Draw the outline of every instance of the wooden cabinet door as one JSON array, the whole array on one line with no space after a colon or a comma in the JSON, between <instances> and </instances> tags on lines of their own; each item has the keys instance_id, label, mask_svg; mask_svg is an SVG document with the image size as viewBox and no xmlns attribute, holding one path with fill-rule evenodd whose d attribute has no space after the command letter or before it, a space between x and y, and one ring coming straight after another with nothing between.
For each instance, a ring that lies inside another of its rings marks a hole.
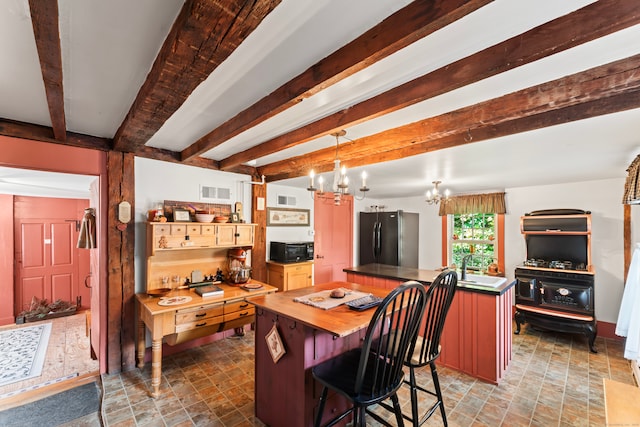
<instances>
[{"instance_id":1,"label":"wooden cabinet door","mask_svg":"<svg viewBox=\"0 0 640 427\"><path fill-rule=\"evenodd\" d=\"M246 246L253 245L254 241L254 225L235 225L235 238L236 236L235 244L239 246Z\"/></svg>"},{"instance_id":2,"label":"wooden cabinet door","mask_svg":"<svg viewBox=\"0 0 640 427\"><path fill-rule=\"evenodd\" d=\"M311 286L311 265L292 265L285 270L287 270L286 277L287 286L287 290L289 290Z\"/></svg>"},{"instance_id":3,"label":"wooden cabinet door","mask_svg":"<svg viewBox=\"0 0 640 427\"><path fill-rule=\"evenodd\" d=\"M235 226L229 225L217 225L216 228L216 246L234 246L236 241L235 233Z\"/></svg>"}]
</instances>

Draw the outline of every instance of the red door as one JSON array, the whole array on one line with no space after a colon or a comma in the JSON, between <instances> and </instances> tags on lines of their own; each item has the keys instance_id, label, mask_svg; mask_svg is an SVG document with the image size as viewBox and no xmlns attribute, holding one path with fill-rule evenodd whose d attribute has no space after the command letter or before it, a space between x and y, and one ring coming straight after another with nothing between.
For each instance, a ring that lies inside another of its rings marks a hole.
<instances>
[{"instance_id":1,"label":"red door","mask_svg":"<svg viewBox=\"0 0 640 427\"><path fill-rule=\"evenodd\" d=\"M352 266L353 240L353 196L342 197L339 205L335 205L332 193L326 193L320 196L316 194L314 205L314 225L315 229L314 246L315 257L314 268L314 283L319 284L334 281L346 281L346 274L343 269Z\"/></svg>"},{"instance_id":2,"label":"red door","mask_svg":"<svg viewBox=\"0 0 640 427\"><path fill-rule=\"evenodd\" d=\"M72 199L46 199L23 197L15 197L15 256L16 266L15 297L14 310L16 315L28 308L34 296L51 302L59 299L75 303L79 297L83 306L87 307L90 303L89 289L84 287L84 277L88 271L88 257L82 256L76 246L78 234L77 226L80 212L89 202ZM53 218L46 218L41 215L50 211ZM45 209L43 204L45 200L50 201Z\"/></svg>"}]
</instances>

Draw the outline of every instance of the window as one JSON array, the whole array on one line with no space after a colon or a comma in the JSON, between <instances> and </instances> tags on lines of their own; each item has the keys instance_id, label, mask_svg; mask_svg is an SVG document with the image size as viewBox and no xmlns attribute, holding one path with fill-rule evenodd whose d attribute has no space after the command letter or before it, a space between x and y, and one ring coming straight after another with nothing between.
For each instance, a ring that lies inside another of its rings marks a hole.
<instances>
[{"instance_id":1,"label":"window","mask_svg":"<svg viewBox=\"0 0 640 427\"><path fill-rule=\"evenodd\" d=\"M497 237L497 226L498 220L496 214L492 214L476 213L477 214L458 214L450 215L451 219L451 223L449 237L449 246L450 250L449 257L449 265L455 264L459 269L462 265L463 258L468 255L473 255L467 262L467 267L473 270L486 271L490 263L498 262Z\"/></svg>"}]
</instances>

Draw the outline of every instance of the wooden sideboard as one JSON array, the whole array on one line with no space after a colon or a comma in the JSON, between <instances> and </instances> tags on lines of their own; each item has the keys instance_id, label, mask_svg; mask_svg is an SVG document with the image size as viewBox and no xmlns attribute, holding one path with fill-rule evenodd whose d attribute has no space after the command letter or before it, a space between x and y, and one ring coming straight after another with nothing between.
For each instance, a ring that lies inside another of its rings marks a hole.
<instances>
[{"instance_id":1,"label":"wooden sideboard","mask_svg":"<svg viewBox=\"0 0 640 427\"><path fill-rule=\"evenodd\" d=\"M312 286L313 261L294 263L280 263L269 261L267 263L267 282L271 285L277 287L279 291L284 291Z\"/></svg>"},{"instance_id":2,"label":"wooden sideboard","mask_svg":"<svg viewBox=\"0 0 640 427\"><path fill-rule=\"evenodd\" d=\"M159 305L160 298L149 296L145 293L136 294L138 317L137 360L139 368L143 368L146 345L145 327L149 329L152 342L152 389L150 394L154 397L158 396L161 376L162 346L163 340L171 345L235 328L254 322L255 318L255 307L245 299L250 296L263 295L276 292L277 288L264 284L262 289L247 291L237 286L224 285L219 285L224 291L224 295L211 297L200 297L193 289L175 290L168 294L166 298L181 297L191 297L191 301L180 305L166 306ZM252 284L261 283L252 280Z\"/></svg>"}]
</instances>

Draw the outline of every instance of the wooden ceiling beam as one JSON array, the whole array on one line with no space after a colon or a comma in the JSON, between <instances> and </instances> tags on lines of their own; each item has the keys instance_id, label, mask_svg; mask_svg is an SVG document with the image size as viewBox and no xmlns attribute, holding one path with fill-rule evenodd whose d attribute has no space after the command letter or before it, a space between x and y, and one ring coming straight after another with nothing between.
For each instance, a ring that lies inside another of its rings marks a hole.
<instances>
[{"instance_id":1,"label":"wooden ceiling beam","mask_svg":"<svg viewBox=\"0 0 640 427\"><path fill-rule=\"evenodd\" d=\"M97 137L71 132L67 132L66 140L62 141L57 139L53 136L52 128L45 126L5 119L0 119L0 135L17 138L68 145L81 148L98 149L96 150L106 151L110 150L111 144L111 139Z\"/></svg>"},{"instance_id":2,"label":"wooden ceiling beam","mask_svg":"<svg viewBox=\"0 0 640 427\"><path fill-rule=\"evenodd\" d=\"M386 57L457 20L494 0L415 0L407 6L395 13L354 40L312 66L302 73L224 123L182 151L182 158L187 159L200 155L248 129L296 105L305 99Z\"/></svg>"},{"instance_id":3,"label":"wooden ceiling beam","mask_svg":"<svg viewBox=\"0 0 640 427\"><path fill-rule=\"evenodd\" d=\"M566 109L583 104L587 106L599 101L606 107L599 110L584 109L591 114L602 115L640 107L640 55L631 57L483 102L346 143L340 145L339 155L342 162L347 168L396 159L391 152L403 157L447 148L465 143L474 143L480 139L474 135L482 130L486 132L493 126L502 129L509 129L508 123L526 122L527 117L549 114L547 121L557 115L557 123L564 123L585 118L581 115L571 116L561 114ZM312 167L318 173L332 171L335 154L335 148L329 148L259 167L258 172L267 176L269 182L306 175ZM539 121L540 126L550 126L545 121ZM607 97L617 101L607 103ZM522 131L518 130L508 134Z\"/></svg>"},{"instance_id":4,"label":"wooden ceiling beam","mask_svg":"<svg viewBox=\"0 0 640 427\"><path fill-rule=\"evenodd\" d=\"M59 30L58 0L29 0L30 12L32 24L44 85L51 123L54 137L56 141L65 141L67 137L66 132L66 125L64 105L63 77L61 48Z\"/></svg>"},{"instance_id":5,"label":"wooden ceiling beam","mask_svg":"<svg viewBox=\"0 0 640 427\"><path fill-rule=\"evenodd\" d=\"M640 23L640 8L626 0L606 0L596 2L488 48L343 110L219 161L222 170L289 148L398 110L425 100L568 49Z\"/></svg>"},{"instance_id":6,"label":"wooden ceiling beam","mask_svg":"<svg viewBox=\"0 0 640 427\"><path fill-rule=\"evenodd\" d=\"M114 149L122 151L135 152L141 148L179 108L198 85L208 77L253 31L268 14L279 4L281 0L186 0L167 37L149 73L129 111L114 138Z\"/></svg>"}]
</instances>

